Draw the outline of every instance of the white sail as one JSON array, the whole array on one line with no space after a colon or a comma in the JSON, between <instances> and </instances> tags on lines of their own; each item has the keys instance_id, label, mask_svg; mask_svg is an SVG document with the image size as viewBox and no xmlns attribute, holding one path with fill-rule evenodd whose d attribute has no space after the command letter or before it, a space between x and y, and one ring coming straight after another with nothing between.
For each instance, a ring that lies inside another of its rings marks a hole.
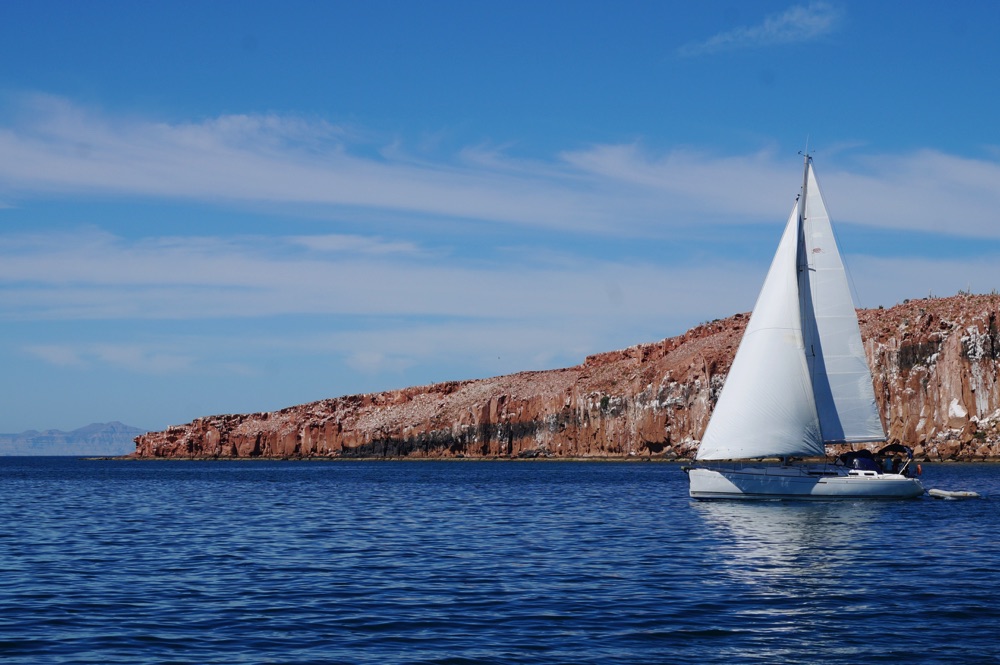
<instances>
[{"instance_id":1,"label":"white sail","mask_svg":"<svg viewBox=\"0 0 1000 665\"><path fill-rule=\"evenodd\" d=\"M801 234L799 209L797 204L790 216L744 335L698 451L697 458L702 460L743 459L773 456L824 455L823 443L803 345L797 266Z\"/></svg>"},{"instance_id":2,"label":"white sail","mask_svg":"<svg viewBox=\"0 0 1000 665\"><path fill-rule=\"evenodd\" d=\"M802 295L811 302L816 327L806 320L803 325L807 356L811 365L813 386L823 439L826 443L880 441L886 439L874 394L871 374L864 351L857 318L844 267L827 212L811 163L807 161L807 169L803 229L805 257L808 264L807 277L809 292Z\"/></svg>"}]
</instances>

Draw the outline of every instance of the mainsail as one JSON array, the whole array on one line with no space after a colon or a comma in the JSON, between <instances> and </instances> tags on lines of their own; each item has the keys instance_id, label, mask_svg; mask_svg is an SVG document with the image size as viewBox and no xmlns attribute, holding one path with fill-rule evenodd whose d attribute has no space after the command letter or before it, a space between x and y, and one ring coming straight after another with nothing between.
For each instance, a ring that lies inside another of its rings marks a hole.
<instances>
[{"instance_id":1,"label":"mainsail","mask_svg":"<svg viewBox=\"0 0 1000 665\"><path fill-rule=\"evenodd\" d=\"M722 391L698 451L697 459L707 460L824 455L824 442L884 440L884 436L844 268L814 173L807 156L802 194L792 211Z\"/></svg>"}]
</instances>

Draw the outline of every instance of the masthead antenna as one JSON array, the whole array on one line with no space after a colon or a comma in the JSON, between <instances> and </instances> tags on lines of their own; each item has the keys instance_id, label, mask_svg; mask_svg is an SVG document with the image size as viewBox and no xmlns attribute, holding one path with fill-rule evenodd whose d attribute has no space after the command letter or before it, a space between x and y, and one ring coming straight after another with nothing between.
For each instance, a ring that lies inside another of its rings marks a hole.
<instances>
[{"instance_id":1,"label":"masthead antenna","mask_svg":"<svg viewBox=\"0 0 1000 665\"><path fill-rule=\"evenodd\" d=\"M809 150L809 135L807 134L805 145L805 149L802 151L800 151L797 153L804 156L804 160L807 164L812 159L812 155Z\"/></svg>"}]
</instances>

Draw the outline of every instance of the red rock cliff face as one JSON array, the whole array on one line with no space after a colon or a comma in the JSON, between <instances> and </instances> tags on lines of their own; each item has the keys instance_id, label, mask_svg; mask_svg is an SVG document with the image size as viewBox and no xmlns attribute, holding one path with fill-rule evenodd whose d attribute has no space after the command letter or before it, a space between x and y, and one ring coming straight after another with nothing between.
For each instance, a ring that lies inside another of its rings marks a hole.
<instances>
[{"instance_id":1,"label":"red rock cliff face","mask_svg":"<svg viewBox=\"0 0 1000 665\"><path fill-rule=\"evenodd\" d=\"M577 367L336 398L265 413L213 416L136 438L136 458L169 457L527 457L541 455L563 457L643 457L681 458L693 456L740 340L748 315L740 314L703 325L677 337L591 357ZM961 295L949 298L916 300L885 310L861 310L859 316L868 359L874 369L876 394L891 439L912 446L920 457L931 459L969 459L1000 458L1000 392L997 381L1000 297Z\"/></svg>"}]
</instances>

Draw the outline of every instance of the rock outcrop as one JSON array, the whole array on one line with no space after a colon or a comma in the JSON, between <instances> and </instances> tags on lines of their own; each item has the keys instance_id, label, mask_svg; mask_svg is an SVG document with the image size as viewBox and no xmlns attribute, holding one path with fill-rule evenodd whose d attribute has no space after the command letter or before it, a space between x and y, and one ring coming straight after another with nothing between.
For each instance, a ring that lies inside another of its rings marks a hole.
<instances>
[{"instance_id":1,"label":"rock outcrop","mask_svg":"<svg viewBox=\"0 0 1000 665\"><path fill-rule=\"evenodd\" d=\"M136 458L342 457L648 457L672 459L692 456L709 418L748 319L745 313L695 327L681 336L588 357L583 364L573 367L329 399L267 413L211 416L136 438ZM891 440L911 445L920 458L935 460L1000 459L1000 390L998 379L1000 295L963 295L915 300L887 309L860 310L859 319L869 363L874 369L876 395Z\"/></svg>"}]
</instances>

